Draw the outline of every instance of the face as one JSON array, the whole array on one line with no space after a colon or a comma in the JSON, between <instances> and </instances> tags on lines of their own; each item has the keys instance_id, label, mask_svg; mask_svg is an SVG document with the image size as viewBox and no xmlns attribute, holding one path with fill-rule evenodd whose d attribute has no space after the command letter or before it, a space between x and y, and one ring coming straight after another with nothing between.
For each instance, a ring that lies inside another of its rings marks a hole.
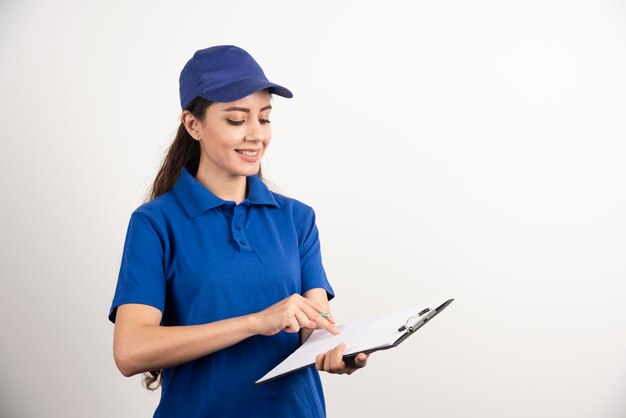
<instances>
[{"instance_id":1,"label":"face","mask_svg":"<svg viewBox=\"0 0 626 418\"><path fill-rule=\"evenodd\" d=\"M271 133L269 116L271 111L270 96L266 90L262 90L236 101L225 103L214 103L207 108L204 121L197 120L189 113L183 115L183 120L192 137L200 138L202 152L199 170L205 170L213 176L227 177L255 175L258 171L261 159L270 143L271 139Z\"/></svg>"}]
</instances>

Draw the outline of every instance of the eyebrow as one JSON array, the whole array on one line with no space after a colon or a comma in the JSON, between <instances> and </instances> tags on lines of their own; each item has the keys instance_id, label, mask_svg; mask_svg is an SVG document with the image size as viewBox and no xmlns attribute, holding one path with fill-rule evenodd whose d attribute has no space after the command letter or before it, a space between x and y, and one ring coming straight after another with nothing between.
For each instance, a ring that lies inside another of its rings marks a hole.
<instances>
[{"instance_id":1,"label":"eyebrow","mask_svg":"<svg viewBox=\"0 0 626 418\"><path fill-rule=\"evenodd\" d=\"M222 110L225 112L232 111L240 111L248 113L250 113L250 109L249 108L239 107L230 107ZM268 105L260 109L260 111L264 111L267 110L272 109L272 105Z\"/></svg>"}]
</instances>

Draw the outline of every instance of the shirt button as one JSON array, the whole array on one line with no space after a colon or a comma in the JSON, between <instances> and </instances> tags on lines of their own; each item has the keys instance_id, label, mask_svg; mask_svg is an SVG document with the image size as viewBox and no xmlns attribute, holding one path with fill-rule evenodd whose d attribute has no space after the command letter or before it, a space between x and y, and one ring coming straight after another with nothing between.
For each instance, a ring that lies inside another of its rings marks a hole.
<instances>
[{"instance_id":1,"label":"shirt button","mask_svg":"<svg viewBox=\"0 0 626 418\"><path fill-rule=\"evenodd\" d=\"M240 244L244 246L247 245L246 241L241 240L240 243Z\"/></svg>"},{"instance_id":2,"label":"shirt button","mask_svg":"<svg viewBox=\"0 0 626 418\"><path fill-rule=\"evenodd\" d=\"M239 231L241 230L241 226L240 225L236 225L235 228L238 232Z\"/></svg>"}]
</instances>

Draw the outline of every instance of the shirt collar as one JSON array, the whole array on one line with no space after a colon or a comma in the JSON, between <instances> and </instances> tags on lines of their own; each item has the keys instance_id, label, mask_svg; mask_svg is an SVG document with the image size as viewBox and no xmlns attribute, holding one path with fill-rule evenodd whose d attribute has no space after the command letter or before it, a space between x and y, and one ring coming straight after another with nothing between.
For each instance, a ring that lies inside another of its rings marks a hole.
<instances>
[{"instance_id":1,"label":"shirt collar","mask_svg":"<svg viewBox=\"0 0 626 418\"><path fill-rule=\"evenodd\" d=\"M189 215L193 218L208 210L222 205L228 202L222 199L209 190L194 177L189 170L189 166L185 166L181 171L180 175L172 189L182 204ZM246 176L248 195L240 204L244 206L249 206L249 204L279 206L272 193L257 175Z\"/></svg>"}]
</instances>

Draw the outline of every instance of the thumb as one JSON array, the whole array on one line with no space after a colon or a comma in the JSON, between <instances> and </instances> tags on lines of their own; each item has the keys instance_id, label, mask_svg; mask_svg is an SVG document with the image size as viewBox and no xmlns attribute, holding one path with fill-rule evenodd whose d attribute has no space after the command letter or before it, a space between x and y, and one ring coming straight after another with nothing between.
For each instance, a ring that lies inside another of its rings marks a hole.
<instances>
[{"instance_id":1,"label":"thumb","mask_svg":"<svg viewBox=\"0 0 626 418\"><path fill-rule=\"evenodd\" d=\"M363 367L366 365L368 357L364 353L360 353L356 356L355 360L355 364L359 367Z\"/></svg>"}]
</instances>

